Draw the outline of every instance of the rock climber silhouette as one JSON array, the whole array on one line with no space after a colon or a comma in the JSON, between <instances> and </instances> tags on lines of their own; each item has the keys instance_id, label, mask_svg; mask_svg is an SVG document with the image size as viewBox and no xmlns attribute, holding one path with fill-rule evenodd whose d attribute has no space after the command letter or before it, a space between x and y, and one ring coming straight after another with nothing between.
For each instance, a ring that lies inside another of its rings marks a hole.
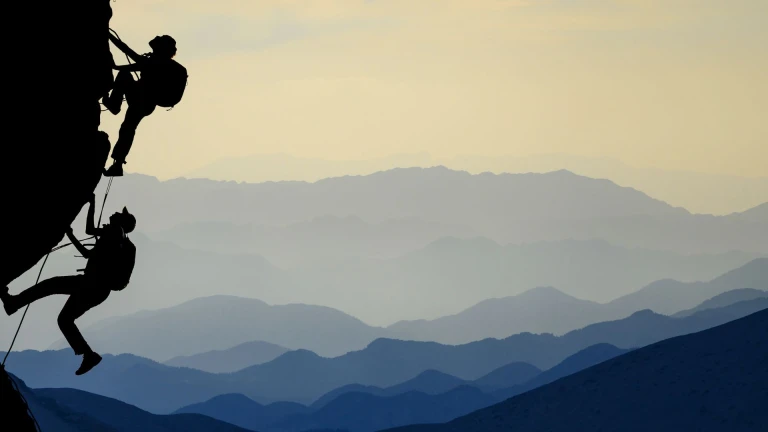
<instances>
[{"instance_id":1,"label":"rock climber silhouette","mask_svg":"<svg viewBox=\"0 0 768 432\"><path fill-rule=\"evenodd\" d=\"M110 40L136 64L117 65L113 68L119 71L110 95L102 99L104 106L112 113L116 115L120 112L123 99L125 97L128 107L124 120L119 131L119 136L112 153L113 164L103 174L110 177L123 175L122 167L131 148L137 127L143 118L152 114L157 106L172 107L179 102L183 94L187 78L186 69L174 60L177 51L176 42L171 36L165 35L155 37L149 42L152 52L140 56L117 37L110 33ZM141 76L137 82L130 72L141 72Z\"/></svg>"},{"instance_id":2,"label":"rock climber silhouette","mask_svg":"<svg viewBox=\"0 0 768 432\"><path fill-rule=\"evenodd\" d=\"M93 351L80 332L74 321L92 308L98 306L106 300L112 291L120 291L128 285L134 267L136 250L134 245L126 235L134 230L136 223L136 218L125 209L110 216L109 223L97 228L93 223L95 200L95 195L91 195L87 217L86 234L96 236L95 246L89 250L74 236L71 227L67 232L68 238L77 249L88 261L82 275L59 276L45 280L16 295L10 295L7 287L0 289L0 298L7 314L11 315L21 308L47 296L59 294L70 296L58 316L58 324L64 336L76 355L83 355L82 363L76 374L81 375L89 371L101 361L101 356Z\"/></svg>"}]
</instances>

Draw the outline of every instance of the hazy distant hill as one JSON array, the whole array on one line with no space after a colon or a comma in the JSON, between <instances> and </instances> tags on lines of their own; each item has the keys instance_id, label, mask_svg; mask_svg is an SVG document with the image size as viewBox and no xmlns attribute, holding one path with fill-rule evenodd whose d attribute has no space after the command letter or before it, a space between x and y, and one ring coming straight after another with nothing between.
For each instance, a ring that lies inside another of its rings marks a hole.
<instances>
[{"instance_id":1,"label":"hazy distant hill","mask_svg":"<svg viewBox=\"0 0 768 432\"><path fill-rule=\"evenodd\" d=\"M424 152L365 160L339 161L314 158L302 158L284 154L266 154L222 159L187 173L184 177L253 182L297 180L302 181L314 181L325 178L346 175L364 175L397 167L429 167L441 164L452 169L465 170L472 173L491 172L525 173L529 172L542 173L562 169L593 178L605 178L623 186L632 187L671 204L684 207L694 213L728 214L734 210L753 206L768 195L768 177L756 178L665 169L635 167L614 159L602 157L598 158L564 154L544 154L521 156L500 156L460 155L450 158L435 158Z\"/></svg>"},{"instance_id":2,"label":"hazy distant hill","mask_svg":"<svg viewBox=\"0 0 768 432\"><path fill-rule=\"evenodd\" d=\"M602 238L618 245L673 250L685 253L738 250L768 252L766 222L752 222L725 216L693 215L681 208L676 208L632 188L621 187L608 180L588 178L563 170L540 174L471 174L442 167L393 169L367 175L329 178L312 183L290 181L247 184L199 179L178 179L161 182L154 178L140 175L126 175L118 188L111 192L111 203L118 202L134 210L142 230L153 232L189 222L227 221L237 224L251 223L282 226L328 215L343 217L354 215L373 224L392 219L411 218L451 225L467 226L479 234L503 243L515 243L548 240Z\"/></svg>"},{"instance_id":3,"label":"hazy distant hill","mask_svg":"<svg viewBox=\"0 0 768 432\"><path fill-rule=\"evenodd\" d=\"M326 178L313 183L291 181L256 183L242 183L196 179L176 179L161 182L152 177L135 174L126 174L120 187L111 192L110 197L135 208L137 218L145 220L144 229L154 231L186 222L227 220L238 223L262 223L272 225L284 225L326 215L346 216L351 214L372 222L409 217L418 217L426 220L474 226L482 220L497 228L508 225L511 220L559 220L565 215L572 219L643 215L664 216L690 214L683 209L672 207L631 188L622 188L609 181L592 179L562 170L544 174L471 174L442 167L428 168L400 168L363 175ZM509 205L499 206L499 197L504 197Z\"/></svg>"},{"instance_id":4,"label":"hazy distant hill","mask_svg":"<svg viewBox=\"0 0 768 432\"><path fill-rule=\"evenodd\" d=\"M730 290L746 288L768 289L768 258L755 260L706 282L685 283L672 280L657 281L633 293L605 304L578 299L551 287L536 288L515 296L485 300L459 313L432 320L402 321L388 327L392 337L446 343L463 343L488 337L500 338L518 332L549 333L560 334L597 322L621 318L640 310L648 309L664 314L669 314L693 307L706 300ZM733 303L726 302L727 297L722 299L721 306ZM754 298L746 296L743 300Z\"/></svg>"},{"instance_id":5,"label":"hazy distant hill","mask_svg":"<svg viewBox=\"0 0 768 432\"><path fill-rule=\"evenodd\" d=\"M566 432L575 430L603 430L676 432L681 430L746 432L763 430L768 421L766 384L768 377L768 309L698 333L672 338L635 350L500 403L477 411L444 424L430 425L415 425L391 429L390 432L454 432L539 431Z\"/></svg>"},{"instance_id":6,"label":"hazy distant hill","mask_svg":"<svg viewBox=\"0 0 768 432\"><path fill-rule=\"evenodd\" d=\"M441 394L433 395L413 391L395 396L379 396L363 393L345 393L316 412L289 416L272 424L263 430L269 432L299 432L314 428L337 428L355 432L372 432L385 427L429 421L437 422L446 421L496 402L496 398L470 386L461 386Z\"/></svg>"},{"instance_id":7,"label":"hazy distant hill","mask_svg":"<svg viewBox=\"0 0 768 432\"><path fill-rule=\"evenodd\" d=\"M377 223L369 223L358 217L351 215L343 217L329 215L281 226L270 226L259 224L237 224L225 221L183 223L166 230L150 233L152 239L171 242L182 247L224 253L255 253L263 256L275 265L282 268L309 267L338 264L350 259L367 258L393 258L420 248L443 237L472 238L477 236L476 231L466 226L450 225L413 218L392 219Z\"/></svg>"},{"instance_id":8,"label":"hazy distant hill","mask_svg":"<svg viewBox=\"0 0 768 432\"><path fill-rule=\"evenodd\" d=\"M131 355L105 356L99 367L81 377L73 375L81 360L69 350L41 352L33 351L13 352L14 362L7 369L34 387L69 387L117 398L153 413L167 413L187 405L204 401L221 394L241 393L258 402L290 401L308 404L331 390L353 383L386 387L401 383L431 369L466 380L475 380L502 366L515 362L526 362L543 369L553 366L574 353L595 344L608 343L620 348L638 347L667 338L712 327L768 307L768 299L762 298L737 303L726 307L704 310L684 318L672 318L644 310L622 320L594 324L559 337L526 333L500 339L488 339L458 346L444 345L431 342L410 342L378 338L364 349L333 358L324 358L305 350L290 351L270 362L246 368L232 374L213 374L186 368L174 368Z\"/></svg>"},{"instance_id":9,"label":"hazy distant hill","mask_svg":"<svg viewBox=\"0 0 768 432\"><path fill-rule=\"evenodd\" d=\"M301 404L286 402L279 402L263 405L241 394L224 394L212 398L207 401L183 407L173 413L177 414L193 413L205 415L246 428L262 432L266 426L278 421L287 416L313 412L310 408Z\"/></svg>"},{"instance_id":10,"label":"hazy distant hill","mask_svg":"<svg viewBox=\"0 0 768 432\"><path fill-rule=\"evenodd\" d=\"M411 385L384 389L353 385L343 387L327 394L312 405L309 411L292 414L282 414L285 410L274 404L266 408L241 395L229 395L225 397L217 397L203 403L183 408L176 412L200 413L245 427L262 431L281 432L300 430L308 426L341 428L355 432L370 432L386 427L409 424L420 420L434 422L444 419L451 419L467 413L478 407L483 407L505 399L502 392L524 387L520 385L490 393L477 385L482 381L490 388L505 387L508 382L521 383L523 376L518 373L525 370L525 364L515 363L494 372L474 382L467 382L433 371L426 372L408 382L423 381L439 382L444 386L442 391L435 391L437 387L431 386L425 391ZM548 377L540 381L538 373L524 380L527 388L533 388L611 358L626 351L606 344L600 344L585 349L567 358L562 363L543 373ZM510 371L517 377L514 381L508 381Z\"/></svg>"},{"instance_id":11,"label":"hazy distant hill","mask_svg":"<svg viewBox=\"0 0 768 432\"><path fill-rule=\"evenodd\" d=\"M693 308L678 312L672 315L674 317L686 317L703 310L722 307L743 301L768 297L768 291L747 288L728 291L703 302L699 305Z\"/></svg>"},{"instance_id":12,"label":"hazy distant hill","mask_svg":"<svg viewBox=\"0 0 768 432\"><path fill-rule=\"evenodd\" d=\"M705 300L730 289L768 287L768 266L761 265L764 259L749 263L705 283L656 282L634 294L605 305L577 299L551 288L534 289L517 296L486 300L457 314L430 321L400 322L386 329L370 326L341 312L321 307L301 306L269 306L257 301L223 297L201 298L185 305L109 320L91 328L82 323L86 336L104 352L118 353L129 352L162 361L181 355L190 355L213 350L224 350L245 342L261 340L293 349L303 348L331 356L362 348L377 337L438 341L444 343L462 343L489 337L499 338L523 331L560 333L603 320L620 318L642 309L659 310L668 314L693 307ZM461 248L440 247L411 259L404 259L399 266L384 265L357 269L357 281L349 272L332 270L319 274L308 271L302 277L316 281L303 286L316 289L314 297L335 296L384 316L405 310L432 310L434 314L452 304L473 304L458 294L463 291L474 298L483 295L484 289L466 290L467 285L475 287L484 274L498 277L483 284L487 288L504 288L506 275L516 278L516 269L530 263L528 270L544 277L560 274L564 279L569 272L575 280L583 273L585 285L600 280L585 273L601 274L600 267L615 269L615 280L621 279L622 268L632 267L630 262L613 261L610 265L600 265L601 257L609 255L610 247L590 258L583 256L562 267L560 272L547 272L545 264L535 269L535 261L550 259L557 268L571 256L586 255L591 246L583 247L577 242L569 253L558 257L545 251L543 258L530 250L524 254L533 257L529 262L512 254L504 260L496 260L478 251L476 261ZM155 270L137 276L129 290L114 294L107 302L85 315L115 313L123 307L160 295L169 296L181 291L187 296L204 290L203 285L221 287L211 279L218 273L211 271L204 277L206 253L174 249L167 245L154 250L152 242L137 243L149 249L137 267L154 266ZM29 332L42 332L47 328L51 336L61 338L52 317L59 311L44 304L31 308L30 317L40 324ZM250 272L249 260L213 256L207 264L240 274ZM269 292L268 286L282 283L285 275L267 266L258 268L258 292ZM303 315L302 310L322 311L339 317L332 328L326 333L315 331L312 315ZM243 278L232 277L231 290L244 292L251 285ZM176 261L174 255L190 262L189 272L177 270L185 261ZM498 245L484 245L480 240L474 249L497 249ZM243 310L239 316L224 313L233 307ZM393 285L403 292L401 296L392 296ZM290 318L280 312L290 310L297 314ZM67 346L60 338L55 349ZM276 317L282 320L280 326L271 321ZM460 277L463 268L473 272ZM426 289L430 284L440 288L434 290ZM154 328L165 328L165 332L157 333ZM150 273L158 274L153 284ZM14 336L10 328L4 337ZM507 269L499 273L494 268Z\"/></svg>"},{"instance_id":13,"label":"hazy distant hill","mask_svg":"<svg viewBox=\"0 0 768 432\"><path fill-rule=\"evenodd\" d=\"M604 343L599 343L588 347L568 357L558 364L523 383L502 388L490 393L500 400L504 400L516 395L526 392L582 370L630 351L632 349L622 349L610 344Z\"/></svg>"},{"instance_id":14,"label":"hazy distant hill","mask_svg":"<svg viewBox=\"0 0 768 432\"><path fill-rule=\"evenodd\" d=\"M314 410L318 410L337 398L341 395L348 393L364 393L379 396L394 396L413 391L431 395L441 394L460 386L470 386L488 392L502 388L507 388L524 383L539 375L542 371L534 366L526 363L514 362L496 369L485 375L475 380L464 380L445 373L430 369L420 373L415 377L405 382L384 388L370 385L351 384L337 388L323 395L313 402L310 407Z\"/></svg>"},{"instance_id":15,"label":"hazy distant hill","mask_svg":"<svg viewBox=\"0 0 768 432\"><path fill-rule=\"evenodd\" d=\"M754 222L761 222L763 223L768 222L768 201L755 207L742 212L734 213L730 215L731 218L737 220L742 220Z\"/></svg>"},{"instance_id":16,"label":"hazy distant hill","mask_svg":"<svg viewBox=\"0 0 768 432\"><path fill-rule=\"evenodd\" d=\"M486 391L514 386L529 381L542 373L542 371L534 366L523 362L514 362L496 369L481 377L471 382L471 385Z\"/></svg>"},{"instance_id":17,"label":"hazy distant hill","mask_svg":"<svg viewBox=\"0 0 768 432\"><path fill-rule=\"evenodd\" d=\"M530 290L516 296L485 300L457 314L443 317L433 320L401 321L388 327L394 337L411 340L432 341L451 344L464 343L489 337L502 338L514 333L524 331L535 333L552 333L559 334L594 323L606 318L619 318L601 304L572 297L552 287L543 287Z\"/></svg>"},{"instance_id":18,"label":"hazy distant hill","mask_svg":"<svg viewBox=\"0 0 768 432\"><path fill-rule=\"evenodd\" d=\"M665 314L672 314L692 307L708 299L733 289L748 288L763 290L768 290L768 258L759 258L728 272L708 282L683 283L672 280L663 280L655 282L635 292L612 301L609 305L623 313L630 313L637 310L647 308Z\"/></svg>"},{"instance_id":19,"label":"hazy distant hill","mask_svg":"<svg viewBox=\"0 0 768 432\"><path fill-rule=\"evenodd\" d=\"M221 295L191 300L171 308L128 316L100 325L93 331L87 329L82 332L91 344L104 352L117 353L131 353L163 362L181 355L189 355L212 350L227 350L246 341L258 340L290 349L306 348L325 356L333 356L364 347L373 340L383 334L383 329L368 326L359 320L337 310L325 307L299 304L283 305L269 305L259 300ZM220 358L235 354L228 351L221 354L209 354L195 361L207 361L205 357L216 356ZM62 339L50 348L57 349L67 347L66 342ZM193 366L180 360L174 361L179 365Z\"/></svg>"},{"instance_id":20,"label":"hazy distant hill","mask_svg":"<svg viewBox=\"0 0 768 432\"><path fill-rule=\"evenodd\" d=\"M252 365L264 363L272 360L290 350L278 345L260 341L253 341L240 344L234 347L224 350L215 350L189 356L181 356L173 358L163 363L170 366L187 367L213 373L220 373L233 372Z\"/></svg>"}]
</instances>

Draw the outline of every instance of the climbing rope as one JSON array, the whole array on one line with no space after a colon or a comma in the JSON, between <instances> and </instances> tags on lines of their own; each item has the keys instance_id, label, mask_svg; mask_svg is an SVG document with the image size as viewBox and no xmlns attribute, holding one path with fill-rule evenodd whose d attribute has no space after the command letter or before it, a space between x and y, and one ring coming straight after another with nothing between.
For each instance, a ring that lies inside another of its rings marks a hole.
<instances>
[{"instance_id":1,"label":"climbing rope","mask_svg":"<svg viewBox=\"0 0 768 432\"><path fill-rule=\"evenodd\" d=\"M6 353L2 362L2 366L4 367L7 359L14 345L30 305L28 303L24 312L8 350ZM72 244L71 242L56 247L50 250L46 255L39 270L35 284L36 285L39 283L41 275L48 258L52 252L54 252ZM110 177L105 193L97 225L97 227L101 227L101 221L106 201L109 194L114 177ZM95 238L95 235L79 240L80 242Z\"/></svg>"},{"instance_id":2,"label":"climbing rope","mask_svg":"<svg viewBox=\"0 0 768 432\"><path fill-rule=\"evenodd\" d=\"M114 177L110 177L105 193L100 213L98 221L96 226L99 227L101 226L101 221L104 209L105 204L109 193L111 189L111 187Z\"/></svg>"},{"instance_id":3,"label":"climbing rope","mask_svg":"<svg viewBox=\"0 0 768 432\"><path fill-rule=\"evenodd\" d=\"M122 40L114 29L110 28L110 32L114 34L114 35L118 40L122 42ZM125 57L129 64L133 64L133 63L128 55L124 52ZM140 79L138 74L136 71L132 71L137 80L139 80Z\"/></svg>"},{"instance_id":4,"label":"climbing rope","mask_svg":"<svg viewBox=\"0 0 768 432\"><path fill-rule=\"evenodd\" d=\"M11 351L23 323L26 315L29 308L30 304L28 304L25 309L10 346L3 359L2 366L4 366L7 358ZM50 250L46 255L44 260L40 268L35 285L38 283L43 269L48 258L50 254Z\"/></svg>"},{"instance_id":5,"label":"climbing rope","mask_svg":"<svg viewBox=\"0 0 768 432\"><path fill-rule=\"evenodd\" d=\"M122 41L118 34L114 29L110 28L110 32L113 33L116 38L122 42ZM124 54L129 64L133 64L133 63L130 58L125 52ZM139 76L137 72L136 71L132 71L137 80L139 80ZM99 110L102 112L108 111L108 108L104 108ZM124 96L123 101L126 101L126 98ZM104 105L103 103L100 104Z\"/></svg>"}]
</instances>

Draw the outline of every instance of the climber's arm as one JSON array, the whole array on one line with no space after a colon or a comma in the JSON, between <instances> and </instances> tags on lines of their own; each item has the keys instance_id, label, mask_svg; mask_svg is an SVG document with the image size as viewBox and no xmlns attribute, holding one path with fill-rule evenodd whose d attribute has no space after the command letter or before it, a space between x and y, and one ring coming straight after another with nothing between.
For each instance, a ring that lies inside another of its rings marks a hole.
<instances>
[{"instance_id":1,"label":"climber's arm","mask_svg":"<svg viewBox=\"0 0 768 432\"><path fill-rule=\"evenodd\" d=\"M67 236L71 242L82 256L87 259L90 255L90 251L83 246L80 242L74 235L71 226L67 231Z\"/></svg>"},{"instance_id":2,"label":"climber's arm","mask_svg":"<svg viewBox=\"0 0 768 432\"><path fill-rule=\"evenodd\" d=\"M113 66L113 69L118 70L136 71L140 71L143 69L143 65L139 63L135 63L133 64L121 65L117 65Z\"/></svg>"},{"instance_id":3,"label":"climber's arm","mask_svg":"<svg viewBox=\"0 0 768 432\"><path fill-rule=\"evenodd\" d=\"M92 235L96 236L101 234L101 228L95 227L94 223L95 201L95 194L92 194L89 201L89 205L87 213L85 233L88 235Z\"/></svg>"},{"instance_id":4,"label":"climber's arm","mask_svg":"<svg viewBox=\"0 0 768 432\"><path fill-rule=\"evenodd\" d=\"M109 37L112 42L123 52L130 58L136 62L139 62L143 60L142 56L138 54L129 47L123 42L116 37L110 32Z\"/></svg>"}]
</instances>

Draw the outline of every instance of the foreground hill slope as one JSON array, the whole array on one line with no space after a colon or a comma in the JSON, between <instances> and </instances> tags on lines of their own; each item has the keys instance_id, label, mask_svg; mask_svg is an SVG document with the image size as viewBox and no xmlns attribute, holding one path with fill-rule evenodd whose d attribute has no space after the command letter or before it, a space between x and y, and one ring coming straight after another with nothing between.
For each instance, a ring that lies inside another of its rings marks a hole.
<instances>
[{"instance_id":1,"label":"foreground hill slope","mask_svg":"<svg viewBox=\"0 0 768 432\"><path fill-rule=\"evenodd\" d=\"M768 422L768 412L764 409L768 401L768 310L763 310L737 320L700 332L672 338L635 350L536 389L444 424L432 425L414 425L388 430L392 432L464 432L529 431L620 430L626 432L655 430L660 432L689 430L745 432L763 430Z\"/></svg>"},{"instance_id":2,"label":"foreground hill slope","mask_svg":"<svg viewBox=\"0 0 768 432\"><path fill-rule=\"evenodd\" d=\"M200 414L184 414L158 415L152 414L118 400L74 389L63 388L61 389L38 389L32 390L38 399L45 399L56 404L60 407L82 417L90 418L107 425L116 432L253 432Z\"/></svg>"},{"instance_id":3,"label":"foreground hill slope","mask_svg":"<svg viewBox=\"0 0 768 432\"><path fill-rule=\"evenodd\" d=\"M117 400L74 389L30 389L20 378L9 374L26 401L42 432L226 432L254 432L199 414L154 415L135 407ZM27 429L20 429L21 425L14 423L3 427L10 427L9 431L27 432ZM7 402L3 394L3 405Z\"/></svg>"}]
</instances>

